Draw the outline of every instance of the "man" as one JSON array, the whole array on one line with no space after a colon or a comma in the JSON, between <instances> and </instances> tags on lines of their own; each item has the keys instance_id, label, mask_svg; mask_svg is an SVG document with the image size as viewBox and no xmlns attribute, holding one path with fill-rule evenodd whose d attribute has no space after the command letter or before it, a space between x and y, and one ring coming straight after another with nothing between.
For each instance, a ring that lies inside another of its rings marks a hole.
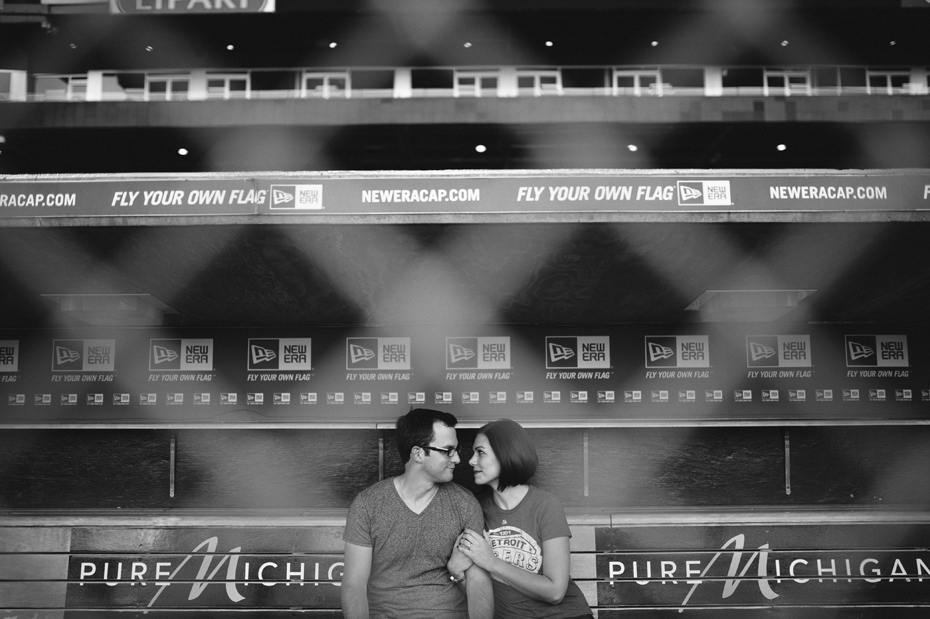
<instances>
[{"instance_id":1,"label":"man","mask_svg":"<svg viewBox=\"0 0 930 619\"><path fill-rule=\"evenodd\" d=\"M427 409L413 409L397 421L397 443L405 468L403 475L382 481L362 491L351 504L343 538L345 542L345 561L342 585L342 609L346 619L490 619L493 614L493 596L490 578L482 569L474 565L466 571L464 582L453 582L446 567L458 535L466 528L484 530L483 514L477 501L469 491L451 482L455 465L460 462L455 426L458 420L451 414Z\"/></svg>"}]
</instances>

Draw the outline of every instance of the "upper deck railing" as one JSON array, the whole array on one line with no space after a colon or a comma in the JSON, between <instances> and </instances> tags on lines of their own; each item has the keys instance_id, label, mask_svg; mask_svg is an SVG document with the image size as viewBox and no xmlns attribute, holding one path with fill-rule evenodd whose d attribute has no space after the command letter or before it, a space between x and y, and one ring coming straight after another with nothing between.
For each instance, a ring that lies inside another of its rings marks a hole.
<instances>
[{"instance_id":1,"label":"upper deck railing","mask_svg":"<svg viewBox=\"0 0 930 619\"><path fill-rule=\"evenodd\" d=\"M774 67L609 66L533 67L344 68L226 69L123 71L92 71L81 74L43 74L27 75L23 72L0 71L0 101L170 101L264 99L296 99L496 97L500 98L566 96L600 97L621 96L650 97L682 96L701 97L740 96L765 97L895 95L929 95L928 67L810 66Z\"/></svg>"}]
</instances>

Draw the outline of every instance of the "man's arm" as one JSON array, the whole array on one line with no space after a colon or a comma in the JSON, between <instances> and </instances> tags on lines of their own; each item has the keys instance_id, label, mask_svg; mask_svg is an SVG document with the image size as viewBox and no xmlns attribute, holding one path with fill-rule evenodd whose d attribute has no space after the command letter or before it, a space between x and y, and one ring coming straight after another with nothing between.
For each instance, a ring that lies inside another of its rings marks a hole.
<instances>
[{"instance_id":1,"label":"man's arm","mask_svg":"<svg viewBox=\"0 0 930 619\"><path fill-rule=\"evenodd\" d=\"M341 597L341 605L345 619L368 619L369 613L367 594L368 581L370 576L372 557L372 548L361 546L346 542Z\"/></svg>"},{"instance_id":2,"label":"man's arm","mask_svg":"<svg viewBox=\"0 0 930 619\"><path fill-rule=\"evenodd\" d=\"M472 564L465 572L466 578L465 583L469 617L471 619L492 619L494 612L494 602L492 582L487 573L476 565Z\"/></svg>"},{"instance_id":3,"label":"man's arm","mask_svg":"<svg viewBox=\"0 0 930 619\"><path fill-rule=\"evenodd\" d=\"M447 563L447 569L452 576L457 580L464 580L466 570L474 563L458 549L458 539L453 549L452 555Z\"/></svg>"}]
</instances>

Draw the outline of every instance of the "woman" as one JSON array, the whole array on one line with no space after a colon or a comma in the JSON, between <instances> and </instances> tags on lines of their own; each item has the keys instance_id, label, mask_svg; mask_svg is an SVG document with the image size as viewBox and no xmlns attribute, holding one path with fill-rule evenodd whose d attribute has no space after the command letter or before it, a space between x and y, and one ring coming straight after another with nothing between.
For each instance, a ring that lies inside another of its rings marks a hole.
<instances>
[{"instance_id":1,"label":"woman","mask_svg":"<svg viewBox=\"0 0 930 619\"><path fill-rule=\"evenodd\" d=\"M448 567L456 582L473 562L492 576L494 587L495 619L527 618L568 619L593 617L591 610L577 585L569 577L570 556L569 539L571 535L562 505L556 496L526 483L536 472L538 457L526 431L517 423L506 418L487 424L479 430L474 443L474 455L468 462L473 468L476 484L491 489L480 498L485 518L486 532L481 533L466 529L459 538Z\"/></svg>"}]
</instances>

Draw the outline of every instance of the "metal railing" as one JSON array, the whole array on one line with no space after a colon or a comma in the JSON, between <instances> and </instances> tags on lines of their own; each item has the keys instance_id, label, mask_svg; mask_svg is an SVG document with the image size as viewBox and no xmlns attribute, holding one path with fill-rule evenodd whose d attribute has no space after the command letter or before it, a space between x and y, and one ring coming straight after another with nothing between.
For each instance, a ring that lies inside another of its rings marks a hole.
<instances>
[{"instance_id":1,"label":"metal railing","mask_svg":"<svg viewBox=\"0 0 930 619\"><path fill-rule=\"evenodd\" d=\"M0 101L140 101L182 101L205 100L458 98L481 97L651 97L700 96L775 97L914 95L930 95L927 67L814 66L804 67L578 66L569 67L444 67L424 69L392 68L261 69L173 71L94 71L84 74L37 74L29 77L29 92L0 92ZM375 86L359 78L377 73L381 81Z\"/></svg>"}]
</instances>

